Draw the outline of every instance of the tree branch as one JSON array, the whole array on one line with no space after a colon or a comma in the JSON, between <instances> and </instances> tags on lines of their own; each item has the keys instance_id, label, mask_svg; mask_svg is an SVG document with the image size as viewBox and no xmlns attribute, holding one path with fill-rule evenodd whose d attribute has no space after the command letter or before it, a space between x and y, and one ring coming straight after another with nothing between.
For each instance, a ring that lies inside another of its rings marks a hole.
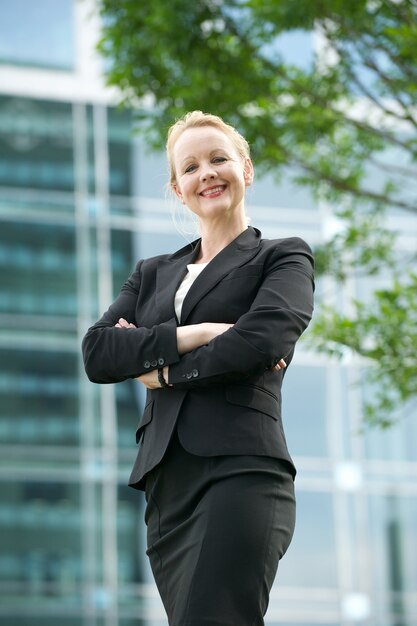
<instances>
[{"instance_id":1,"label":"tree branch","mask_svg":"<svg viewBox=\"0 0 417 626\"><path fill-rule=\"evenodd\" d=\"M398 62L402 57L399 55L394 55L390 49L382 43L382 38L373 38L368 44L372 49L376 49L381 51L385 53L392 63L394 65L408 77L411 81L417 81L417 72L414 72L412 66L408 65L409 64ZM367 39L366 34L364 37L364 41L368 40Z\"/></svg>"},{"instance_id":2,"label":"tree branch","mask_svg":"<svg viewBox=\"0 0 417 626\"><path fill-rule=\"evenodd\" d=\"M379 169L391 173L396 173L407 178L413 177L412 178L417 181L417 168L415 169L410 168L403 166L395 165L391 163L386 165L377 159L370 157L369 162Z\"/></svg>"},{"instance_id":3,"label":"tree branch","mask_svg":"<svg viewBox=\"0 0 417 626\"><path fill-rule=\"evenodd\" d=\"M336 52L342 57L343 55L348 58L348 62L344 64L344 68L350 78L357 86L367 98L369 98L385 115L393 117L401 122L410 121L408 115L404 116L399 114L392 109L388 109L371 91L359 78L357 74L353 69L354 64L353 60L347 51L338 46L333 40L331 44Z\"/></svg>"},{"instance_id":4,"label":"tree branch","mask_svg":"<svg viewBox=\"0 0 417 626\"><path fill-rule=\"evenodd\" d=\"M355 197L370 200L376 202L381 202L386 205L390 205L407 211L414 214L417 213L417 205L404 202L386 195L377 193L367 189L357 189L342 179L324 173L318 168L303 161L288 149L282 146L280 146L288 160L292 162L302 169L311 173L318 177L322 180L327 182L336 190L347 193Z\"/></svg>"}]
</instances>

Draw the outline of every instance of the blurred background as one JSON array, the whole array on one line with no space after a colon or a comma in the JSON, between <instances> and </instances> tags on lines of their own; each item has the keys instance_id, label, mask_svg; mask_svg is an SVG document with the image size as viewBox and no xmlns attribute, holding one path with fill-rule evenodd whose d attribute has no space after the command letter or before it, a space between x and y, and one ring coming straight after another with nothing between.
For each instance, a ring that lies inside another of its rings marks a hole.
<instances>
[{"instance_id":1,"label":"blurred background","mask_svg":"<svg viewBox=\"0 0 417 626\"><path fill-rule=\"evenodd\" d=\"M92 385L84 375L79 346L87 327L106 309L139 258L175 250L185 244L171 220L171 201L166 198L167 169L163 152L151 151L142 136L132 132L136 121L130 108L118 109L118 89L104 86L105 61L95 52L101 26L94 0L0 0L0 598L0 622L6 626L161 626L167 622L145 557L144 495L126 487L129 471L136 453L134 434L143 401L133 381L111 386ZM417 416L415 407L389 429L362 427L364 391L349 359L336 360L315 352L301 342L284 384L284 418L288 442L297 466L298 523L292 546L279 568L266 620L269 626L415 626L417 622ZM305 188L267 175L258 178L248 197L249 215L265 237L302 236L315 248L334 227L334 215ZM318 303L337 298L344 302L369 288L369 280L352 277L340 292L330 278L318 280ZM416 250L417 217L411 213L397 216L396 227L402 232L401 247ZM315 45L311 33L286 39L286 52L303 61Z\"/></svg>"}]
</instances>

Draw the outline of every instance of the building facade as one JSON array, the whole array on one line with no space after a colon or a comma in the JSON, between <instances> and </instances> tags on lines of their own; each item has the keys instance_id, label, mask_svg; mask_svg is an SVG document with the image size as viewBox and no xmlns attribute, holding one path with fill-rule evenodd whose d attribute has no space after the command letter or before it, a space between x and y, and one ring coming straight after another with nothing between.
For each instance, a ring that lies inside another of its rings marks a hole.
<instances>
[{"instance_id":1,"label":"building facade","mask_svg":"<svg viewBox=\"0 0 417 626\"><path fill-rule=\"evenodd\" d=\"M117 95L103 85L101 62L93 50L100 29L92 1L18 0L0 4L0 571L0 623L9 626L163 626L167 622L145 558L144 495L125 486L136 451L134 433L142 405L141 391L135 381L101 386L91 384L84 374L80 351L80 342L88 326L107 308L138 259L177 249L185 243L172 221L173 202L165 194L167 171L164 155L152 153L134 132L131 112L116 108ZM294 540L279 569L267 616L268 626L415 626L417 622L417 406L390 431L361 431L363 388L357 384L357 369L351 361L335 362L309 352L301 342L284 384L284 419L289 446L297 465L298 522ZM317 206L304 190L263 177L248 194L249 216L265 237L303 236L313 247L323 240L332 218L326 206ZM416 249L417 219L399 216L396 225L402 232L401 246ZM318 303L336 297L331 280L318 283ZM339 297L347 300L367 287L353 278Z\"/></svg>"}]
</instances>

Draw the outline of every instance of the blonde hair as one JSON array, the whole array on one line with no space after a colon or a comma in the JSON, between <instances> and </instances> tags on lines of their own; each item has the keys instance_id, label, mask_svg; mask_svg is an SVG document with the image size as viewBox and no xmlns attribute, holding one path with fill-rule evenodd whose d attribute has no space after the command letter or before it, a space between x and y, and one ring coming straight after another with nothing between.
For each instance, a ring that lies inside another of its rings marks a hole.
<instances>
[{"instance_id":1,"label":"blonde hair","mask_svg":"<svg viewBox=\"0 0 417 626\"><path fill-rule=\"evenodd\" d=\"M225 134L232 142L238 153L245 162L250 156L250 149L247 140L232 126L223 121L220 117L212 114L204 113L201 111L197 110L188 113L174 123L169 129L167 137L166 149L169 167L170 181L171 186L176 183L176 175L173 158L173 151L175 143L183 132L190 128L209 126L216 128Z\"/></svg>"}]
</instances>

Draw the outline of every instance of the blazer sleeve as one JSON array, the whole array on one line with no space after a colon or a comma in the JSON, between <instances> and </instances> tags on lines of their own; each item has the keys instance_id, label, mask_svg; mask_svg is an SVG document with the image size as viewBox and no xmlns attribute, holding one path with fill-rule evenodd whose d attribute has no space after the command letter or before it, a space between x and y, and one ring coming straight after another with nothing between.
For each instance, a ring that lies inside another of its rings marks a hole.
<instances>
[{"instance_id":1,"label":"blazer sleeve","mask_svg":"<svg viewBox=\"0 0 417 626\"><path fill-rule=\"evenodd\" d=\"M121 289L120 294L101 319L88 329L82 343L82 349L85 369L88 377L94 383L113 383L136 377L153 369L177 362L180 357L177 348L176 330L177 324L175 318L149 328L141 327L130 329L119 329L114 326L121 317L129 321L135 321L135 312L141 281L141 267L144 261L140 261L137 265L136 269Z\"/></svg>"},{"instance_id":2,"label":"blazer sleeve","mask_svg":"<svg viewBox=\"0 0 417 626\"><path fill-rule=\"evenodd\" d=\"M264 279L248 312L241 316L233 327L204 346L198 348L182 356L179 361L169 366L169 384L174 386L197 387L218 383L232 382L263 371L272 367L278 360L291 354L299 337L308 325L313 313L313 295L314 291L313 268L313 259L310 247L300 238L290 238L284 245L280 243L274 250L265 273Z\"/></svg>"}]
</instances>

